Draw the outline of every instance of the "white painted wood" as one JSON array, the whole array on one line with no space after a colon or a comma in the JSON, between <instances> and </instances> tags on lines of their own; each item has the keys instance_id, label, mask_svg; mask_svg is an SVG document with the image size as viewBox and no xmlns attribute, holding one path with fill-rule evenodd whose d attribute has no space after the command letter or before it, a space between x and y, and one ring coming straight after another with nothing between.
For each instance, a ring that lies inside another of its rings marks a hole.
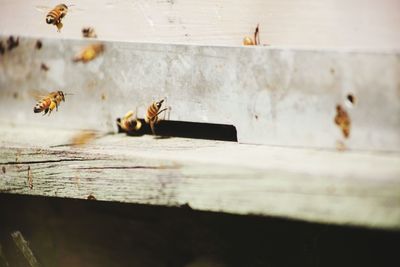
<instances>
[{"instance_id":1,"label":"white painted wood","mask_svg":"<svg viewBox=\"0 0 400 267\"><path fill-rule=\"evenodd\" d=\"M338 145L353 150L400 151L400 96L399 92L400 68L399 53L281 49L265 47L252 48L246 47L230 47L104 42L105 51L96 59L87 63L76 63L71 60L89 41L41 39L42 49L35 49L37 38L21 38L18 47L4 53L0 61L0 120L26 125L38 125L74 129L88 128L104 131L116 131L116 117L121 117L129 110L137 108L138 116L143 118L150 103L166 98L166 105L170 107L169 120L205 123L229 124L236 127L238 141L244 143L336 149ZM59 111L44 117L33 112L33 107L36 103L35 95L46 95L57 89L70 94L60 106ZM346 137L335 122L338 104L344 109L350 120L350 134ZM353 105L346 99L350 93L355 100ZM43 71L40 66L44 63L49 67L49 71ZM0 37L4 44L8 37Z\"/></svg>"},{"instance_id":2,"label":"white painted wood","mask_svg":"<svg viewBox=\"0 0 400 267\"><path fill-rule=\"evenodd\" d=\"M241 214L254 214L285 217L318 222L356 225L392 229L400 229L400 159L399 154L340 152L306 149L296 149L178 138L156 139L150 136L138 137L128 137L123 134L104 136L82 149L59 145L68 143L77 132L38 128L15 128L3 124L0 131L0 167L5 170L0 172L0 192L87 199L90 195L99 200L171 206L188 205L193 209Z\"/></svg>"},{"instance_id":3,"label":"white painted wood","mask_svg":"<svg viewBox=\"0 0 400 267\"><path fill-rule=\"evenodd\" d=\"M33 1L17 0L2 0L0 12L0 33L41 37L64 38L81 38L81 29L85 26L93 26L101 39L128 41L220 45L240 45L244 36L252 34L257 23L261 25L261 42L277 46L325 48L392 49L400 49L400 1L396 0L367 1L357 0L216 0L110 0L71 1L77 6L71 8L72 12L65 17L62 33L57 33L56 28L45 23L45 12L37 12L37 6L55 6L59 1L37 0Z\"/></svg>"}]
</instances>

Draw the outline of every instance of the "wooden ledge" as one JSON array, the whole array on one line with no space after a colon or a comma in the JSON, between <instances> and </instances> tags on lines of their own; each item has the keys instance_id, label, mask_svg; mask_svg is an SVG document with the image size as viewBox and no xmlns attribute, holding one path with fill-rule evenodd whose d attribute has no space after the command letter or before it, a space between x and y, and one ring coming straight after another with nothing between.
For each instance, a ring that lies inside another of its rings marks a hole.
<instances>
[{"instance_id":1,"label":"wooden ledge","mask_svg":"<svg viewBox=\"0 0 400 267\"><path fill-rule=\"evenodd\" d=\"M317 222L355 225L391 229L400 229L400 156L395 153L383 153L317 150L313 149L301 149L240 144L229 142L175 138L157 139L151 136L129 137L122 134L105 135L83 148L77 148L66 145L77 132L63 130L28 127L16 128L3 124L0 128L0 192L7 193L113 201L170 206L189 205L192 209L240 214L256 214L266 216L278 216Z\"/></svg>"}]
</instances>

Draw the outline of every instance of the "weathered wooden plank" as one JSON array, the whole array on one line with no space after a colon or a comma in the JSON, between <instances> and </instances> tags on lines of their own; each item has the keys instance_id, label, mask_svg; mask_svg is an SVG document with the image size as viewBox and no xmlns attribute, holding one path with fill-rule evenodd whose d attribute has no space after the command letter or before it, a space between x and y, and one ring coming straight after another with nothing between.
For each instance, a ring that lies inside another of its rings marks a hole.
<instances>
[{"instance_id":1,"label":"weathered wooden plank","mask_svg":"<svg viewBox=\"0 0 400 267\"><path fill-rule=\"evenodd\" d=\"M139 137L128 137L121 134L105 136L82 149L65 146L49 147L55 143L50 139L46 139L45 134L53 135L52 129L35 130L35 137L19 130L3 127L2 134L0 165L5 170L0 175L0 192L76 198L94 198L98 200L173 206L188 205L194 209L242 214L255 214L286 217L321 222L359 225L382 228L400 228L400 157L396 154L340 152L304 149L296 149L262 146L255 146L232 143L175 138L165 139L155 139L149 136ZM58 140L59 144L66 143L75 132L67 131L63 134L65 141ZM30 141L34 140L38 147L24 145L24 136L29 136Z\"/></svg>"},{"instance_id":2,"label":"weathered wooden plank","mask_svg":"<svg viewBox=\"0 0 400 267\"><path fill-rule=\"evenodd\" d=\"M152 42L221 45L240 45L244 36L252 33L256 24L261 23L261 41L277 46L297 46L319 48L338 48L398 49L400 41L398 32L400 3L395 0L367 1L353 0L250 0L246 1L236 0L215 1L211 0L198 1L194 0L135 0L127 1L99 0L95 2L75 0L70 13L65 17L62 32L58 33L55 27L45 24L45 12L39 12L35 7L46 5L53 6L55 1L43 1L3 0L0 12L0 32L8 34L28 35L39 37L68 38L81 38L81 29L85 26L94 26L100 38L108 40L118 40L140 42Z\"/></svg>"},{"instance_id":3,"label":"weathered wooden plank","mask_svg":"<svg viewBox=\"0 0 400 267\"><path fill-rule=\"evenodd\" d=\"M322 51L237 47L209 47L106 42L104 54L87 64L72 62L72 58L88 42L72 40L42 40L42 50L35 49L36 39L20 38L19 46L1 56L0 67L0 120L23 125L36 125L75 129L86 128L108 131L116 131L116 117L121 117L129 110L137 108L139 117L144 117L146 108L154 101L166 98L166 105L171 107L169 114L170 120L233 125L236 129L238 142L245 143L324 148L335 148L339 145L348 149L388 151L400 151L400 110L399 77L400 66L399 53L379 53L336 51ZM67 95L58 112L54 112L50 117L43 117L32 112L38 88L45 93L59 89L75 95ZM338 114L345 114L349 134L344 134L337 120ZM41 63L47 63L49 71L41 70Z\"/></svg>"}]
</instances>

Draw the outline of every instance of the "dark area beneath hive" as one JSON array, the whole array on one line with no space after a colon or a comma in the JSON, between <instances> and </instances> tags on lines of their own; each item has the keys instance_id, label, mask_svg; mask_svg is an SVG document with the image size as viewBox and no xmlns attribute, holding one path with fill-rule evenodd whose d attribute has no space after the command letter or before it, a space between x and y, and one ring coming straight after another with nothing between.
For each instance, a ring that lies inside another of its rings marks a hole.
<instances>
[{"instance_id":1,"label":"dark area beneath hive","mask_svg":"<svg viewBox=\"0 0 400 267\"><path fill-rule=\"evenodd\" d=\"M309 223L299 221L251 216L243 216L209 212L194 211L187 205L174 208L84 200L50 198L4 194L0 194L0 210L1 214L0 227L0 266L28 266L27 261L12 240L11 234L18 231L23 235L34 255L41 266L230 266L399 266L400 262L397 251L400 240L400 233L385 231Z\"/></svg>"}]
</instances>

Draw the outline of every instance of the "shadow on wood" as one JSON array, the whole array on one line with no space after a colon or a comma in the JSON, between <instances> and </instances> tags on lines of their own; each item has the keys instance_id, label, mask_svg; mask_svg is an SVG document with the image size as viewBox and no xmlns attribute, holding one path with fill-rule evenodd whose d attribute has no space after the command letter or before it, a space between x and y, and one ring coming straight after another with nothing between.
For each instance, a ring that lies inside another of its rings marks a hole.
<instances>
[{"instance_id":1,"label":"shadow on wood","mask_svg":"<svg viewBox=\"0 0 400 267\"><path fill-rule=\"evenodd\" d=\"M400 232L381 231L307 223L288 220L195 211L186 205L179 208L170 208L96 201L35 197L0 194L0 211L2 215L0 222L0 242L2 246L3 256L11 266L25 266L9 234L20 230L28 242L32 251L42 266L175 266L181 267L198 266L379 266L398 266L400 261L397 255L397 245L400 241Z\"/></svg>"}]
</instances>

